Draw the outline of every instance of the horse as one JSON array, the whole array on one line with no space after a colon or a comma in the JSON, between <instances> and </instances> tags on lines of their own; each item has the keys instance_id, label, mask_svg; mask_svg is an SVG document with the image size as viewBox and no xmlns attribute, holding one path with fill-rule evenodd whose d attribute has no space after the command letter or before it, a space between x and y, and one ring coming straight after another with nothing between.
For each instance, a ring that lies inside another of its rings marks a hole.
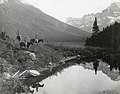
<instances>
[{"instance_id":1,"label":"horse","mask_svg":"<svg viewBox=\"0 0 120 94\"><path fill-rule=\"evenodd\" d=\"M30 42L35 43L37 43L36 39L31 39Z\"/></svg>"},{"instance_id":2,"label":"horse","mask_svg":"<svg viewBox=\"0 0 120 94\"><path fill-rule=\"evenodd\" d=\"M30 45L34 45L33 44L32 42L27 42L27 47L28 49Z\"/></svg>"},{"instance_id":3,"label":"horse","mask_svg":"<svg viewBox=\"0 0 120 94\"><path fill-rule=\"evenodd\" d=\"M33 39L31 39L30 42L35 43L39 44L37 43L42 42L43 42L43 39L37 39L39 40Z\"/></svg>"},{"instance_id":4,"label":"horse","mask_svg":"<svg viewBox=\"0 0 120 94\"><path fill-rule=\"evenodd\" d=\"M25 47L29 48L30 45L34 45L33 44L32 42L27 42L27 44L24 42L20 42L20 48Z\"/></svg>"},{"instance_id":5,"label":"horse","mask_svg":"<svg viewBox=\"0 0 120 94\"><path fill-rule=\"evenodd\" d=\"M38 43L41 42L43 42L43 39L38 39Z\"/></svg>"},{"instance_id":6,"label":"horse","mask_svg":"<svg viewBox=\"0 0 120 94\"><path fill-rule=\"evenodd\" d=\"M16 38L19 42L21 40L21 36L19 35L17 35Z\"/></svg>"},{"instance_id":7,"label":"horse","mask_svg":"<svg viewBox=\"0 0 120 94\"><path fill-rule=\"evenodd\" d=\"M25 42L21 42L19 43L20 47L20 48L25 47L26 47L26 46Z\"/></svg>"}]
</instances>

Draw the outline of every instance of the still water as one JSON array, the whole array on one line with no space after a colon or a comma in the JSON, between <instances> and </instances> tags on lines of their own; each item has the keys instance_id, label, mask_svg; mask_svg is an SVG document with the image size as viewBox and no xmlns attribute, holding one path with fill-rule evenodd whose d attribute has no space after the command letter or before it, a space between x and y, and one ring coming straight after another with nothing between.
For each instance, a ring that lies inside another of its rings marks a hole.
<instances>
[{"instance_id":1,"label":"still water","mask_svg":"<svg viewBox=\"0 0 120 94\"><path fill-rule=\"evenodd\" d=\"M96 76L93 70L84 69L82 66L73 66L71 67L70 67L62 71L62 72L57 74L57 76L53 76L44 80L43 83L45 84L43 88L39 88L39 91L34 94L120 94L120 81L116 81L116 82L112 80L105 74L101 71L98 71L97 75Z\"/></svg>"}]
</instances>

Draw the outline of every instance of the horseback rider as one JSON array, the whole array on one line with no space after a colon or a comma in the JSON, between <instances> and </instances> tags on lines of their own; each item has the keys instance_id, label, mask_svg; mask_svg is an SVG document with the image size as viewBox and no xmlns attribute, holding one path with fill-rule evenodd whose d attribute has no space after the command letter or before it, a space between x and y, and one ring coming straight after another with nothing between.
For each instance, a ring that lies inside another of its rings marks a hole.
<instances>
[{"instance_id":1,"label":"horseback rider","mask_svg":"<svg viewBox=\"0 0 120 94\"><path fill-rule=\"evenodd\" d=\"M30 38L28 37L24 37L25 46L27 47L27 44L30 43Z\"/></svg>"},{"instance_id":2,"label":"horseback rider","mask_svg":"<svg viewBox=\"0 0 120 94\"><path fill-rule=\"evenodd\" d=\"M24 37L25 47L27 47L27 37Z\"/></svg>"},{"instance_id":3,"label":"horseback rider","mask_svg":"<svg viewBox=\"0 0 120 94\"><path fill-rule=\"evenodd\" d=\"M26 42L30 42L30 39L27 35L26 40Z\"/></svg>"},{"instance_id":4,"label":"horseback rider","mask_svg":"<svg viewBox=\"0 0 120 94\"><path fill-rule=\"evenodd\" d=\"M20 43L21 40L21 36L19 32L19 29L16 33L16 38Z\"/></svg>"},{"instance_id":5,"label":"horseback rider","mask_svg":"<svg viewBox=\"0 0 120 94\"><path fill-rule=\"evenodd\" d=\"M35 39L36 43L38 43L38 36L36 34Z\"/></svg>"}]
</instances>

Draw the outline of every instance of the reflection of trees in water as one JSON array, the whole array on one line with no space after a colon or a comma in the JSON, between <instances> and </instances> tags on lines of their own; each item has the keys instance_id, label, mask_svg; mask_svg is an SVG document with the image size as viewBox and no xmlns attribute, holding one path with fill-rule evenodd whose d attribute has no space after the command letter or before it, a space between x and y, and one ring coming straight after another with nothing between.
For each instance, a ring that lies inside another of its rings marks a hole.
<instances>
[{"instance_id":1,"label":"reflection of trees in water","mask_svg":"<svg viewBox=\"0 0 120 94\"><path fill-rule=\"evenodd\" d=\"M103 62L105 62L110 65L109 69L110 67L110 71L112 71L112 69L119 70L119 75L120 73L120 53L119 55L120 51L118 52L119 51L111 53L111 51L109 50L104 50L106 51L102 50L104 51L101 50L99 51L97 53L97 50L95 54L93 50L92 53L93 51L93 54L81 56L80 60L79 61L79 62L83 61L88 62L93 62L93 67L95 71L95 74L97 74L97 69L99 65L99 59L102 59Z\"/></svg>"},{"instance_id":2,"label":"reflection of trees in water","mask_svg":"<svg viewBox=\"0 0 120 94\"><path fill-rule=\"evenodd\" d=\"M111 69L119 70L119 75L120 73L120 54L116 54L118 53L114 54L105 54L107 55L104 54L101 58L103 62L105 62L111 66L109 67L111 72L113 70ZM98 60L94 60L93 65L94 70L95 68L95 74L97 74L97 69L99 65L99 61Z\"/></svg>"},{"instance_id":3,"label":"reflection of trees in water","mask_svg":"<svg viewBox=\"0 0 120 94\"><path fill-rule=\"evenodd\" d=\"M101 59L106 62L110 65L110 70L114 69L113 68L117 70L118 68L120 74L120 54L109 54L105 56Z\"/></svg>"},{"instance_id":4,"label":"reflection of trees in water","mask_svg":"<svg viewBox=\"0 0 120 94\"><path fill-rule=\"evenodd\" d=\"M95 71L95 74L97 74L97 70L99 65L99 61L97 59L94 63L93 61L93 67Z\"/></svg>"}]
</instances>

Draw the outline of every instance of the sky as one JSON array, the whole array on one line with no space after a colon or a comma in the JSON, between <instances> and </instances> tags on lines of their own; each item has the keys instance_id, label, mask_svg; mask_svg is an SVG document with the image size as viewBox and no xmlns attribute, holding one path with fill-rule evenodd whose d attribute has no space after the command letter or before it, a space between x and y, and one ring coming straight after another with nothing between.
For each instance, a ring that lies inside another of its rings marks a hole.
<instances>
[{"instance_id":1,"label":"sky","mask_svg":"<svg viewBox=\"0 0 120 94\"><path fill-rule=\"evenodd\" d=\"M100 12L106 8L113 2L118 1L120 2L120 0L24 0L24 2L31 4L38 8L45 13L54 17L58 19L63 22L65 22L67 17L79 18L86 14L95 13Z\"/></svg>"}]
</instances>

